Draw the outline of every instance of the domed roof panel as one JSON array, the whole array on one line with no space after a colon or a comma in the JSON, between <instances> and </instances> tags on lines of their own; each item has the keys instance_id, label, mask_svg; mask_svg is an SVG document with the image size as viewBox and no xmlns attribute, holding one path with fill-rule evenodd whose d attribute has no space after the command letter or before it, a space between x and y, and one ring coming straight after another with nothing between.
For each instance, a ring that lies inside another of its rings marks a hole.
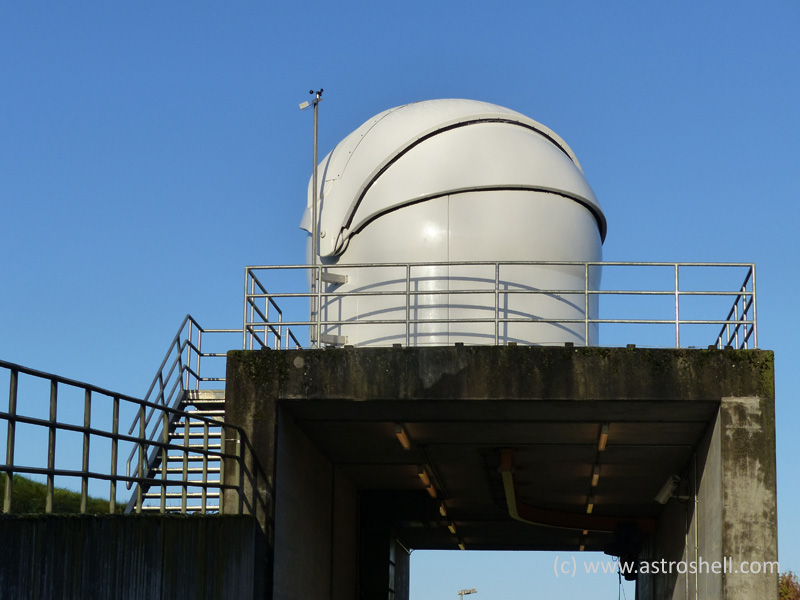
<instances>
[{"instance_id":1,"label":"domed roof panel","mask_svg":"<svg viewBox=\"0 0 800 600\"><path fill-rule=\"evenodd\" d=\"M528 130L510 124L489 122L452 130L446 135L433 136L410 149L388 166L367 190L344 231L345 236L356 232L377 216L395 208L446 194L456 194L470 191L523 189L552 192L566 196L582 204L597 216L602 214L598 201L582 174L569 158L546 139Z\"/></svg>"},{"instance_id":2,"label":"domed roof panel","mask_svg":"<svg viewBox=\"0 0 800 600\"><path fill-rule=\"evenodd\" d=\"M467 100L447 99L413 103L385 111L370 119L343 140L317 167L320 184L320 231L324 232L319 247L321 256L332 255L343 248L350 233L386 210L436 194L481 186L530 186L562 192L589 207L596 215L602 234L606 228L601 208L584 178L578 160L567 145L550 129L515 111L489 103ZM310 220L306 214L302 226L310 231ZM309 208L313 190L309 189Z\"/></svg>"}]
</instances>

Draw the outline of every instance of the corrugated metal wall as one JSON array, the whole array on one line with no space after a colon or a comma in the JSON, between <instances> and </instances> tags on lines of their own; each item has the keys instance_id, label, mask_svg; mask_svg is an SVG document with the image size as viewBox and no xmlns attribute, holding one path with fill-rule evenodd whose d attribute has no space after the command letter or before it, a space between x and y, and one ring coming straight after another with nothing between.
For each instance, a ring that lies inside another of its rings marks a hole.
<instances>
[{"instance_id":1,"label":"corrugated metal wall","mask_svg":"<svg viewBox=\"0 0 800 600\"><path fill-rule=\"evenodd\" d=\"M122 515L99 516L39 515L33 516L4 516L0 518L0 599L137 599L259 599L264 597L261 580L264 570L258 524L250 516L146 516Z\"/></svg>"}]
</instances>

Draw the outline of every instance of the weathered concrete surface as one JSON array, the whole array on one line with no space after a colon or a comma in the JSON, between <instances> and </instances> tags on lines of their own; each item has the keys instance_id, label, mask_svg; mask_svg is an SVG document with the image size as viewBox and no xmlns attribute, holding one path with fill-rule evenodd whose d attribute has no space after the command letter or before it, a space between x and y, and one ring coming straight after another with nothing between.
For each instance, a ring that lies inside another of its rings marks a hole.
<instances>
[{"instance_id":1,"label":"weathered concrete surface","mask_svg":"<svg viewBox=\"0 0 800 600\"><path fill-rule=\"evenodd\" d=\"M774 402L772 398L756 397L724 398L720 410L720 432L722 487L722 554L732 557L736 570L723 578L725 599L774 598L777 594L778 575L777 562L777 524ZM752 571L757 564L763 570L762 562L774 563L772 575L747 573L739 562L750 562L746 569Z\"/></svg>"},{"instance_id":2,"label":"weathered concrete surface","mask_svg":"<svg viewBox=\"0 0 800 600\"><path fill-rule=\"evenodd\" d=\"M266 399L352 399L393 400L546 398L551 399L679 399L687 401L725 397L774 397L772 352L763 351L538 347L522 346L451 346L410 348L349 348L329 350L233 351L228 354L228 395L233 383L236 393ZM251 418L272 419L268 406L250 406Z\"/></svg>"},{"instance_id":3,"label":"weathered concrete surface","mask_svg":"<svg viewBox=\"0 0 800 600\"><path fill-rule=\"evenodd\" d=\"M642 516L659 519L659 533L644 542L650 559L685 560L701 559L770 560L776 551L773 354L767 351L595 348L454 346L442 347L229 352L226 420L245 428L278 490L274 515L276 530L303 534L290 543L291 534L276 536L274 552L302 553L303 544L311 544L317 564L337 554L332 530L354 527L354 497L361 496L359 527L370 535L359 540L359 573L360 598L385 597L388 573L395 567L398 599L406 584L399 558L392 567L389 553L397 539L410 548L454 548L460 539L470 549L578 549L580 532L522 524L509 518L497 472L499 448L515 448L517 492L542 506L583 514L593 465L601 462L601 478L595 494L595 514L630 518ZM720 598L728 600L771 596L777 576L748 576L747 582L728 575L703 577L675 575L641 579L639 599ZM416 472L419 464L426 465L459 533L451 535L443 519L430 515L430 507L380 516L381 527L365 527L395 494L425 494ZM663 507L652 500L668 474L681 473L691 482L692 501ZM278 505L312 494L302 505L318 513L303 526L296 509ZM412 439L412 450L403 451L394 436L394 423L404 423ZM335 495L331 488L334 474L352 482L352 493ZM584 538L588 550L602 550L609 537L592 532ZM597 438L601 423L610 423L608 449L598 453ZM291 452L280 437L295 435L299 450ZM387 495L372 507L366 503L376 489ZM287 499L281 496L283 485L296 489ZM355 567L340 557L340 566L348 571ZM306 467L317 477L299 475Z\"/></svg>"},{"instance_id":4,"label":"weathered concrete surface","mask_svg":"<svg viewBox=\"0 0 800 600\"><path fill-rule=\"evenodd\" d=\"M296 426L290 416L279 413L278 423L275 515L275 547L280 550L275 554L274 571L273 600L303 598L328 598L332 600L348 600L356 597L357 541L357 514L358 496L354 487L324 456Z\"/></svg>"},{"instance_id":5,"label":"weathered concrete surface","mask_svg":"<svg viewBox=\"0 0 800 600\"><path fill-rule=\"evenodd\" d=\"M688 481L688 498L669 501L659 517L658 530L648 543L641 559L648 561L663 561L657 574L640 575L638 597L657 600L701 599L714 600L745 600L753 598L776 598L778 591L777 526L774 404L771 397L726 397L721 400L718 413L683 474ZM664 566L670 564L669 571L663 572Z\"/></svg>"},{"instance_id":6,"label":"weathered concrete surface","mask_svg":"<svg viewBox=\"0 0 800 600\"><path fill-rule=\"evenodd\" d=\"M0 597L12 599L28 598L150 600L213 598L218 599L262 599L265 590L258 575L265 570L260 561L263 544L256 521L252 517L192 516L187 517L118 515L105 516L71 515L38 515L34 516L0 516Z\"/></svg>"}]
</instances>

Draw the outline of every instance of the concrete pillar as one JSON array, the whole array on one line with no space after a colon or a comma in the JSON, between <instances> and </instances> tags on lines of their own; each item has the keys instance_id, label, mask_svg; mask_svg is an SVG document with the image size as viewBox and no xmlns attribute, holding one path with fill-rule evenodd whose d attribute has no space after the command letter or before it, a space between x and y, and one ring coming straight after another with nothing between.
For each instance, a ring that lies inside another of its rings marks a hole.
<instances>
[{"instance_id":1,"label":"concrete pillar","mask_svg":"<svg viewBox=\"0 0 800 600\"><path fill-rule=\"evenodd\" d=\"M266 533L266 571L263 575L270 600L302 598L324 598L334 600L350 600L356 596L357 575L357 491L343 474L327 459L295 424L292 418L278 406L276 399L251 388L251 380L244 378L229 378L229 386L226 392L226 421L245 428L250 442L267 477L268 485L262 492L270 499L270 508L265 515L260 515L259 521ZM227 483L233 483L235 471L233 461L229 461L225 474Z\"/></svg>"},{"instance_id":2,"label":"concrete pillar","mask_svg":"<svg viewBox=\"0 0 800 600\"><path fill-rule=\"evenodd\" d=\"M278 422L275 515L274 600L303 598L352 599L356 595L357 527L357 495L355 489L341 472L331 464L285 412L280 411Z\"/></svg>"},{"instance_id":3,"label":"concrete pillar","mask_svg":"<svg viewBox=\"0 0 800 600\"><path fill-rule=\"evenodd\" d=\"M744 397L725 397L721 401L717 416L682 475L686 478L685 498L674 498L666 504L658 520L657 533L645 542L641 559L648 563L637 582L637 600L749 600L755 598L776 598L778 593L776 478L774 422L774 400L770 398Z\"/></svg>"}]
</instances>

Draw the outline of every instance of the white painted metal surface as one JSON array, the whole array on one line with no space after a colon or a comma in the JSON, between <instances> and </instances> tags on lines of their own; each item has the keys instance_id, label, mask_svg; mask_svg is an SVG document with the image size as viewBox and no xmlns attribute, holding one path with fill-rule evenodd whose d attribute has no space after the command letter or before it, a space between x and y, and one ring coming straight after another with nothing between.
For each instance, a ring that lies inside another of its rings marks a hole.
<instances>
[{"instance_id":1,"label":"white painted metal surface","mask_svg":"<svg viewBox=\"0 0 800 600\"><path fill-rule=\"evenodd\" d=\"M402 106L376 115L343 140L319 165L319 250L322 263L349 277L344 285L328 284L326 288L355 293L405 288L405 273L384 269L347 269L346 264L449 261L599 261L606 227L604 215L572 151L555 133L524 115L492 104L466 100L435 100ZM458 294L464 290L495 289L495 269L453 266L418 268L413 274L414 291L439 292L412 296L414 317L431 321L414 325L411 344L494 343L494 327L486 323L441 323L436 320L482 318L495 311L495 293ZM580 294L506 295L505 317L583 319L586 310L583 267L505 267L500 285L508 289L580 290ZM396 318L407 306L393 306L383 297L353 296L322 302L321 320L353 320L353 325L323 327L322 334L343 336L352 345L386 345L405 342L405 331L395 327L358 326L356 320ZM534 344L586 343L584 325L530 323L504 328L500 341ZM311 188L309 202L301 227L310 232ZM594 271L590 287L599 286L599 271ZM589 313L597 313L596 296L592 296Z\"/></svg>"}]
</instances>

